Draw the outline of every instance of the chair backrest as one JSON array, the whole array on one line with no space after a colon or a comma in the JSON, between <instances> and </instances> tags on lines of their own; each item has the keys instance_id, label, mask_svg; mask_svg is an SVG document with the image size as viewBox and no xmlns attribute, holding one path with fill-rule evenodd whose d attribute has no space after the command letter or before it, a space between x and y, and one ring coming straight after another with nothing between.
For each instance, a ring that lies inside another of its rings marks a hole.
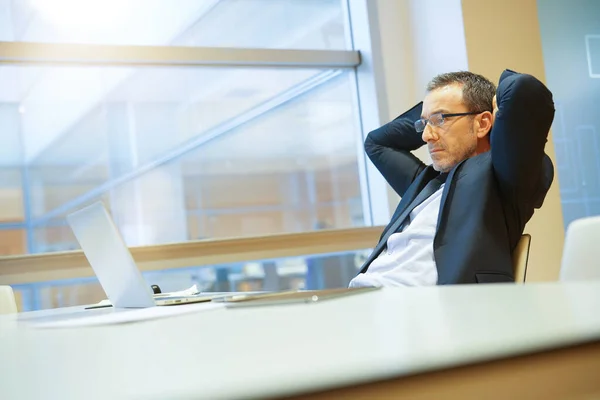
<instances>
[{"instance_id":1,"label":"chair backrest","mask_svg":"<svg viewBox=\"0 0 600 400\"><path fill-rule=\"evenodd\" d=\"M526 279L527 266L528 262L530 246L531 242L531 235L527 234L523 234L516 247L514 251L512 256L513 262L513 271L516 283L524 283Z\"/></svg>"},{"instance_id":2,"label":"chair backrest","mask_svg":"<svg viewBox=\"0 0 600 400\"><path fill-rule=\"evenodd\" d=\"M9 314L17 312L17 308L15 299L13 291L10 286L0 286L0 314Z\"/></svg>"},{"instance_id":3,"label":"chair backrest","mask_svg":"<svg viewBox=\"0 0 600 400\"><path fill-rule=\"evenodd\" d=\"M570 223L567 229L561 265L560 276L560 281L577 281L595 279L600 279L600 216L577 219Z\"/></svg>"}]
</instances>

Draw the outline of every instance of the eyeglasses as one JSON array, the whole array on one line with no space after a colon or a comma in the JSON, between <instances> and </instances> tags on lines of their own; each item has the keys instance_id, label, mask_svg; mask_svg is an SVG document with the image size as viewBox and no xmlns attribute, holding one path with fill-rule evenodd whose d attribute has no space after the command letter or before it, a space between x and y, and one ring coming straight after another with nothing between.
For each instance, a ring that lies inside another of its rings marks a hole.
<instances>
[{"instance_id":1,"label":"eyeglasses","mask_svg":"<svg viewBox=\"0 0 600 400\"><path fill-rule=\"evenodd\" d=\"M423 132L425 128L428 123L432 126L440 126L444 124L445 118L462 116L471 115L475 115L483 112L467 112L465 113L437 113L433 114L427 119L423 118L418 120L414 122L414 126L417 132L419 133Z\"/></svg>"}]
</instances>

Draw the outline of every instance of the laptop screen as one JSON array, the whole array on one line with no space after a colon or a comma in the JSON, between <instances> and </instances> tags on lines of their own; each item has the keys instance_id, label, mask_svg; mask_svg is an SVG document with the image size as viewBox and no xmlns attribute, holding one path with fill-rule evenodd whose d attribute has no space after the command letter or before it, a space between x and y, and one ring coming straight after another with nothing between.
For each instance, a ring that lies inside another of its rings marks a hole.
<instances>
[{"instance_id":1,"label":"laptop screen","mask_svg":"<svg viewBox=\"0 0 600 400\"><path fill-rule=\"evenodd\" d=\"M130 252L120 234L109 213L100 201L67 216L67 220L83 251L113 307L124 308L142 308L156 306L153 295L136 265Z\"/></svg>"}]
</instances>

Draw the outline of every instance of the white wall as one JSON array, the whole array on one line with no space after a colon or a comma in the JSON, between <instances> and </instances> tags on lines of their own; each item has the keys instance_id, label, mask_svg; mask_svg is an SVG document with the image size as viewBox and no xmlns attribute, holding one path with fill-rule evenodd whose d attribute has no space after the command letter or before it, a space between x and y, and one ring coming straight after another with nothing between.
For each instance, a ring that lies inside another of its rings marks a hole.
<instances>
[{"instance_id":1,"label":"white wall","mask_svg":"<svg viewBox=\"0 0 600 400\"><path fill-rule=\"evenodd\" d=\"M385 90L380 94L385 97L387 120L392 119L422 100L427 83L435 76L444 72L468 69L467 53L460 0L377 0L373 9L376 13L374 19L379 27L379 37L382 57L381 61L385 84ZM399 198L393 191L389 190L390 214L397 205ZM430 159L426 149L422 148L415 153L425 162L429 163Z\"/></svg>"}]
</instances>

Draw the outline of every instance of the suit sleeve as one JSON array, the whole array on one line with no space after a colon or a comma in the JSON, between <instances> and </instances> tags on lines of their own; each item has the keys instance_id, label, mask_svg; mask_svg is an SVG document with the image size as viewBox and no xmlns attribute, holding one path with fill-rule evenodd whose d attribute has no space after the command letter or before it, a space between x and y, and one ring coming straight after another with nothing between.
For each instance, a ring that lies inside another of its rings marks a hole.
<instances>
[{"instance_id":1,"label":"suit sleeve","mask_svg":"<svg viewBox=\"0 0 600 400\"><path fill-rule=\"evenodd\" d=\"M425 168L425 164L410 152L425 144L414 128L414 122L421 117L422 103L420 103L385 125L369 133L365 141L365 150L367 155L393 189L402 197L417 175Z\"/></svg>"},{"instance_id":2,"label":"suit sleeve","mask_svg":"<svg viewBox=\"0 0 600 400\"><path fill-rule=\"evenodd\" d=\"M540 206L540 193L544 196L552 180L553 174L551 162L543 152L554 116L554 105L551 93L542 82L530 75L520 74L506 69L501 76L497 91L497 99L498 109L490 137L493 169L502 195L514 205Z\"/></svg>"}]
</instances>

